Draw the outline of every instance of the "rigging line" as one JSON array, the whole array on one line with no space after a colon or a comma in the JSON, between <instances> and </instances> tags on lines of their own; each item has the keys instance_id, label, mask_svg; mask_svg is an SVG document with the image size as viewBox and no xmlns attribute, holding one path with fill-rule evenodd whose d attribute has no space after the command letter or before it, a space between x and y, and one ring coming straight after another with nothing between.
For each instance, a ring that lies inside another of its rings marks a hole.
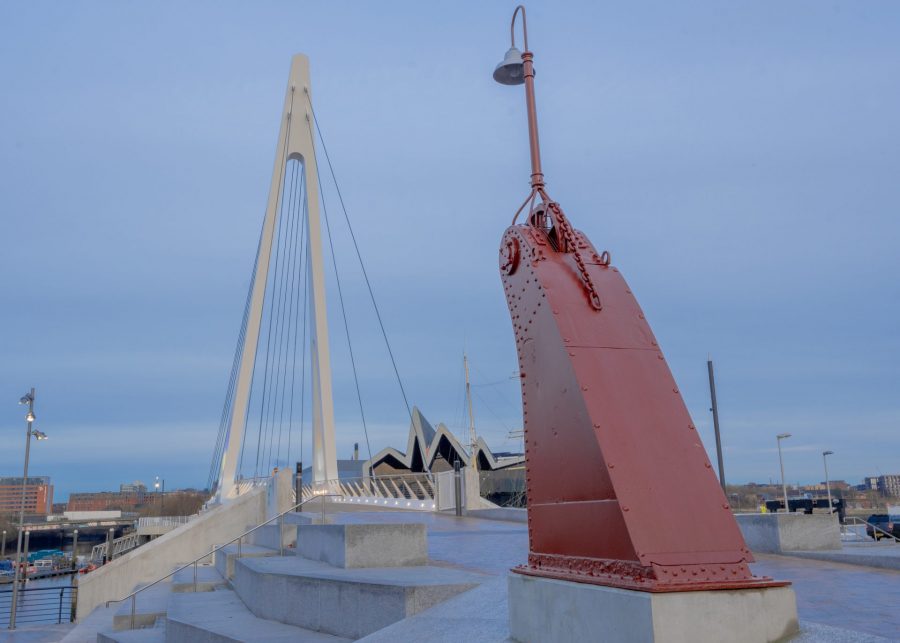
<instances>
[{"instance_id":1,"label":"rigging line","mask_svg":"<svg viewBox=\"0 0 900 643\"><path fill-rule=\"evenodd\" d=\"M245 335L253 284L255 277L255 261L252 273L238 337L236 344L232 367L227 388L220 421L219 429L208 478L208 488L211 488L215 480L216 470L220 465L221 456L233 398L234 388L244 343ZM257 257L259 252L258 244Z\"/></svg>"},{"instance_id":2,"label":"rigging line","mask_svg":"<svg viewBox=\"0 0 900 643\"><path fill-rule=\"evenodd\" d=\"M348 344L349 353L364 432L370 463L372 458L370 444L359 384L358 376L343 296L341 283L336 261L336 257L327 209L324 191L320 189L320 194L326 227L339 297L340 306ZM307 118L311 142L314 141L312 126ZM316 163L317 180L321 188L322 183L318 171L318 164ZM315 149L313 144L313 156L315 161Z\"/></svg>"},{"instance_id":3,"label":"rigging line","mask_svg":"<svg viewBox=\"0 0 900 643\"><path fill-rule=\"evenodd\" d=\"M305 178L305 166L301 166L301 194L300 198L302 203L300 217L298 223L300 231L300 238L298 247L300 252L300 258L296 265L297 270L293 274L299 273L302 277L296 283L298 313L299 313L300 301L301 280L304 273L306 227L305 206L307 196ZM296 375L297 337L300 323L299 319L294 325L293 348L293 356L291 364L291 390L288 423L288 440L287 451L288 465L290 465L291 459L292 434L293 426L293 415ZM306 319L304 315L302 322L305 330ZM302 426L301 428L301 441L302 439Z\"/></svg>"},{"instance_id":4,"label":"rigging line","mask_svg":"<svg viewBox=\"0 0 900 643\"><path fill-rule=\"evenodd\" d=\"M308 90L304 90L316 128L336 190L358 259L379 324L403 399L409 416L412 422L412 413L408 400L387 335L384 325L361 254L355 235L353 231L331 160L314 110Z\"/></svg>"},{"instance_id":5,"label":"rigging line","mask_svg":"<svg viewBox=\"0 0 900 643\"><path fill-rule=\"evenodd\" d=\"M270 441L270 425L274 369L274 362L270 371L269 366L272 341L277 336L280 319L280 283L282 259L281 255L284 238L285 219L284 192L288 191L288 183L286 179L282 192L282 198L280 207L278 211L278 228L276 242L276 262L272 277L272 296L270 301L269 322L269 335L267 339L266 376L264 383L264 395L267 399L261 412L260 429L266 435L262 439L262 456L258 457L262 465L266 465L266 453L269 449ZM271 331L273 322L275 323L275 332ZM263 470L263 474L267 475L267 470ZM279 303L278 310L274 308Z\"/></svg>"},{"instance_id":6,"label":"rigging line","mask_svg":"<svg viewBox=\"0 0 900 643\"><path fill-rule=\"evenodd\" d=\"M289 296L289 302L287 311L287 337L285 343L285 352L279 420L278 445L276 456L276 465L282 454L281 448L284 423L284 412L288 374L289 354L291 350L291 326L296 327L294 311L294 296L296 277L297 255L300 250L298 243L299 218L301 209L299 205L303 197L303 176L299 162L295 160L294 165L295 173L299 173L299 180L297 184L296 200L292 206L293 213L293 239L288 266L290 277L290 283L288 288ZM290 440L290 423L288 429L288 440ZM285 462L289 464L289 453Z\"/></svg>"},{"instance_id":7,"label":"rigging line","mask_svg":"<svg viewBox=\"0 0 900 643\"><path fill-rule=\"evenodd\" d=\"M293 161L290 194L287 204L288 210L286 226L286 234L283 242L286 247L287 260L283 262L281 274L281 284L276 325L276 351L277 359L275 369L274 400L271 419L271 436L269 446L268 470L273 470L273 453L275 442L275 413L279 405L279 386L282 382L282 361L286 362L286 357L282 360L285 327L290 324L290 310L285 308L285 302L288 290L287 281L292 268L294 249L292 242L294 223L295 197L297 185L297 163ZM278 441L280 450L282 422L279 422ZM283 417L283 398L283 385L280 400L281 417ZM274 456L277 461L279 451Z\"/></svg>"},{"instance_id":8,"label":"rigging line","mask_svg":"<svg viewBox=\"0 0 900 643\"><path fill-rule=\"evenodd\" d=\"M294 97L294 90L292 87L290 103L285 125L286 129L279 172L278 190L276 192L276 201L274 210L274 214L278 219L280 200L283 194L284 188L284 172L286 165L286 157L290 142L291 125L290 120L292 112ZM266 360L264 371L263 394L261 406L256 458L254 473L255 478L258 474L261 435L262 431L262 407L265 403L265 393L268 368L269 350L267 345ZM271 339L271 315L269 321L269 335L267 338L267 344ZM248 405L248 418L249 416L249 403Z\"/></svg>"},{"instance_id":9,"label":"rigging line","mask_svg":"<svg viewBox=\"0 0 900 643\"><path fill-rule=\"evenodd\" d=\"M254 260L247 300L245 310L245 322L249 319L249 312L252 299L252 294L255 284L257 276L258 261L260 256L263 239L263 232L265 225L265 216L264 216L257 247L256 256ZM239 458L239 463L236 472L240 472L243 459L244 447L246 443L246 414L244 423L245 429L242 436L242 441ZM246 339L246 332L247 324L242 322L241 343L241 356L243 357L244 346ZM229 413L230 416L229 421L233 418L233 394ZM223 442L223 454L225 445ZM249 402L247 408L249 411ZM252 391L252 384L250 388Z\"/></svg>"},{"instance_id":10,"label":"rigging line","mask_svg":"<svg viewBox=\"0 0 900 643\"><path fill-rule=\"evenodd\" d=\"M305 246L306 254L304 288L304 310L303 339L302 344L303 348L301 366L301 399L300 436L300 460L302 468L303 456L303 432L305 421L305 407L306 391L305 387L306 375L307 342L308 314L309 284L309 268L310 264L309 251L309 236L307 233ZM308 222L308 205L304 202L304 220ZM302 470L301 472L301 482L302 480Z\"/></svg>"}]
</instances>

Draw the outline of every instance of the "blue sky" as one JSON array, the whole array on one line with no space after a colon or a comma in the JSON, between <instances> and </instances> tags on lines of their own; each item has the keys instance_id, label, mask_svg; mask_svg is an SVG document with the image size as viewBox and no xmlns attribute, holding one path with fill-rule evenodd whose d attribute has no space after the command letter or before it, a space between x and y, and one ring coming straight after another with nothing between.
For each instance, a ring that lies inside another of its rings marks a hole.
<instances>
[{"instance_id":1,"label":"blue sky","mask_svg":"<svg viewBox=\"0 0 900 643\"><path fill-rule=\"evenodd\" d=\"M490 71L506 50L512 4L500 3L311 3L305 2L89 3L7 2L0 6L0 302L0 474L20 475L24 425L17 399L31 385L38 387L38 426L53 437L33 449L32 474L52 476L60 496L163 475L169 488L205 483L267 191L290 55L301 50L311 58L315 104L410 399L434 422L463 424L461 362L464 346L472 361L477 425L496 449L513 448L506 432L521 425L513 339L496 265L498 239L527 190L528 162L522 91L493 84ZM749 2L529 3L530 43L535 50L544 165L551 193L598 247L608 248L645 309L708 448L713 447L705 360L710 352L716 362L727 475L733 481L778 479L775 433L792 432L784 458L789 482L820 481L822 449L832 449L831 476L857 482L863 475L900 472L899 205L900 199L900 50L896 36L900 7L890 2ZM335 236L373 448L405 444L406 415L345 233ZM344 458L363 437L336 303L330 294L339 452Z\"/></svg>"}]
</instances>

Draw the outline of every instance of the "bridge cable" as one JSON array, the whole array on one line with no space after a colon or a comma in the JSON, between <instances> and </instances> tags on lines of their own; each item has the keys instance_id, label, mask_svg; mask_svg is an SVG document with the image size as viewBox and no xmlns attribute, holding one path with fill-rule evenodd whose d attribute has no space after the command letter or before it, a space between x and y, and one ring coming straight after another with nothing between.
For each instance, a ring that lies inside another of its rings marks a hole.
<instances>
[{"instance_id":1,"label":"bridge cable","mask_svg":"<svg viewBox=\"0 0 900 643\"><path fill-rule=\"evenodd\" d=\"M283 277L281 267L283 263L284 232L287 225L285 221L285 200L288 204L288 224L292 196L282 199L279 213L276 252L276 263L272 279L272 298L270 302L270 318L268 346L272 344L273 336L275 342L274 353L278 355L278 331L281 321L281 294L283 286ZM277 381L273 384L275 378L276 368L273 356L271 370L269 366L269 355L267 352L266 367L266 385L263 392L267 397L264 414L260 421L264 426L264 433L261 462L268 469L265 455L268 450L271 461L271 447L274 424L272 408L273 404L273 396L277 396ZM290 184L285 180L284 192L288 192L289 188L293 191L295 177L293 175ZM273 320L275 324L274 334L271 327ZM264 477L268 475L268 470L263 470Z\"/></svg>"},{"instance_id":2,"label":"bridge cable","mask_svg":"<svg viewBox=\"0 0 900 643\"><path fill-rule=\"evenodd\" d=\"M389 355L396 378L409 416L412 422L411 409L397 366L394 356L374 294L361 254L347 211L335 173L311 100L308 90L305 92L312 116L327 162L353 243L364 277L367 287Z\"/></svg>"},{"instance_id":3,"label":"bridge cable","mask_svg":"<svg viewBox=\"0 0 900 643\"><path fill-rule=\"evenodd\" d=\"M256 256L254 260L241 324L236 344L232 367L220 421L219 431L208 478L207 488L211 490L214 484L218 481L217 476L220 468L233 411L233 402L237 377L244 348L253 289L256 277L257 265L262 237L261 231L257 247Z\"/></svg>"},{"instance_id":4,"label":"bridge cable","mask_svg":"<svg viewBox=\"0 0 900 643\"><path fill-rule=\"evenodd\" d=\"M275 215L279 220L280 224L279 207L283 196L284 186L284 172L286 165L286 157L289 146L291 129L290 124L290 120L292 112L294 96L294 92L292 90L287 118L288 122L284 125L286 130L279 173L278 189L276 193ZM254 478L258 475L260 449L261 444L262 426L262 410L265 404L266 386L268 375L268 368L269 354L271 339L271 326L272 322L271 313L271 300L270 307L269 327L267 339L266 359L264 368L263 397L260 409L260 418L257 445L256 460L254 471ZM276 272L278 263L277 245L276 247Z\"/></svg>"},{"instance_id":5,"label":"bridge cable","mask_svg":"<svg viewBox=\"0 0 900 643\"><path fill-rule=\"evenodd\" d=\"M305 259L304 246L306 228L305 224L306 220L304 215L305 207L300 206L299 219L295 228L295 241L298 228L300 237L297 247L299 254L299 258L292 267L291 299L292 303L291 309L293 310L294 287L294 276L301 275L296 281L297 309L300 314L300 293L303 274L303 267ZM291 366L291 382L288 421L287 452L287 467L291 464L292 429L293 425L293 414L296 374L297 352L297 336L300 323L298 319L293 326L293 344ZM305 204L308 194L305 187L305 171L301 176L301 190L300 203ZM300 172L305 169L301 165ZM306 322L304 318L303 322L304 326Z\"/></svg>"},{"instance_id":6,"label":"bridge cable","mask_svg":"<svg viewBox=\"0 0 900 643\"><path fill-rule=\"evenodd\" d=\"M273 464L277 466L277 460L280 455L281 440L283 429L284 385L286 380L287 354L284 339L285 328L291 323L291 308L284 308L288 290L288 275L293 279L292 266L294 258L295 245L291 243L294 231L296 217L294 215L296 202L294 194L300 192L297 183L297 162L292 162L291 196L288 205L288 213L285 242L287 257L281 276L281 293L279 301L279 318L276 325L277 360L274 399L272 419L272 433L269 449L269 471L273 469ZM278 427L278 449L276 450L274 464L272 454L275 444L275 407L279 406L279 384L281 385L280 404ZM285 377L281 378L283 360ZM293 280L290 286L292 295ZM281 359L284 351L284 360Z\"/></svg>"},{"instance_id":7,"label":"bridge cable","mask_svg":"<svg viewBox=\"0 0 900 643\"><path fill-rule=\"evenodd\" d=\"M324 193L324 190L320 190L323 211L335 275L341 311L346 334L351 364L364 432L370 463L372 458L371 449L359 383L358 376L346 312L339 273L337 266L336 257ZM314 137L309 119L306 120L309 127L310 139L314 142ZM316 163L317 180L320 186L322 185L318 169L318 163ZM316 155L313 147L313 154L314 160Z\"/></svg>"}]
</instances>

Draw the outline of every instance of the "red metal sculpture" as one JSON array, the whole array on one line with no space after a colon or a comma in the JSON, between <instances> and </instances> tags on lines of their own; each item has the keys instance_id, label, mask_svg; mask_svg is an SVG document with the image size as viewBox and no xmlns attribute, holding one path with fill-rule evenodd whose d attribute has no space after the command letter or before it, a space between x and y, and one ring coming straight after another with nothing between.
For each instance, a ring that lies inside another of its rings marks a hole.
<instances>
[{"instance_id":1,"label":"red metal sculpture","mask_svg":"<svg viewBox=\"0 0 900 643\"><path fill-rule=\"evenodd\" d=\"M584 234L572 228L559 205L546 194L540 162L534 95L534 72L525 34L525 50L520 55L514 44L493 75L501 84L526 84L532 167L532 191L518 212L528 208L524 223L507 228L500 246L500 270L517 343L523 401L530 552L527 565L514 569L519 573L654 592L759 587L789 584L753 576L748 566L752 559L661 350L632 291L605 252L598 252Z\"/></svg>"}]
</instances>

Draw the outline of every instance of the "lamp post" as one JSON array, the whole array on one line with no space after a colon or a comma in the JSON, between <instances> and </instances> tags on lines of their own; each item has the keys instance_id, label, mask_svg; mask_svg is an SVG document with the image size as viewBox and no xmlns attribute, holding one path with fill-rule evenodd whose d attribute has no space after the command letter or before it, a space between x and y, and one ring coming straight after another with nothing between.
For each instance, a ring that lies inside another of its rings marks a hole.
<instances>
[{"instance_id":1,"label":"lamp post","mask_svg":"<svg viewBox=\"0 0 900 643\"><path fill-rule=\"evenodd\" d=\"M788 499L787 489L784 472L783 459L781 445L781 441L791 437L790 433L777 434L777 441L781 474L782 487L786 513L790 513Z\"/></svg>"},{"instance_id":2,"label":"lamp post","mask_svg":"<svg viewBox=\"0 0 900 643\"><path fill-rule=\"evenodd\" d=\"M536 192L540 192L543 199L544 180L541 165L536 111L534 81L533 54L528 47L528 42L526 18L524 6L518 5L514 11L510 25L511 47L506 53L502 62L497 65L493 73L494 80L501 84L508 85L516 85L525 84L531 163L532 170L531 177L532 195ZM522 16L523 43L524 51L519 51L515 44L514 30L516 18L520 11Z\"/></svg>"},{"instance_id":3,"label":"lamp post","mask_svg":"<svg viewBox=\"0 0 900 643\"><path fill-rule=\"evenodd\" d=\"M161 480L159 476L156 476L156 480L154 484L160 502L159 507L159 515L162 516L164 507L165 479Z\"/></svg>"},{"instance_id":4,"label":"lamp post","mask_svg":"<svg viewBox=\"0 0 900 643\"><path fill-rule=\"evenodd\" d=\"M827 456L835 454L832 450L827 450L822 452L825 475L825 482L827 494L828 502L829 514L833 513L833 509L828 470L827 463Z\"/></svg>"},{"instance_id":5,"label":"lamp post","mask_svg":"<svg viewBox=\"0 0 900 643\"><path fill-rule=\"evenodd\" d=\"M10 607L9 629L14 631L15 627L20 575L20 559L22 551L24 518L25 512L31 437L39 441L48 439L46 434L33 428L35 418L34 411L35 389L31 388L30 392L20 398L19 405L28 405L28 411L26 415L26 439L23 478L18 528L18 533L11 609Z\"/></svg>"}]
</instances>

